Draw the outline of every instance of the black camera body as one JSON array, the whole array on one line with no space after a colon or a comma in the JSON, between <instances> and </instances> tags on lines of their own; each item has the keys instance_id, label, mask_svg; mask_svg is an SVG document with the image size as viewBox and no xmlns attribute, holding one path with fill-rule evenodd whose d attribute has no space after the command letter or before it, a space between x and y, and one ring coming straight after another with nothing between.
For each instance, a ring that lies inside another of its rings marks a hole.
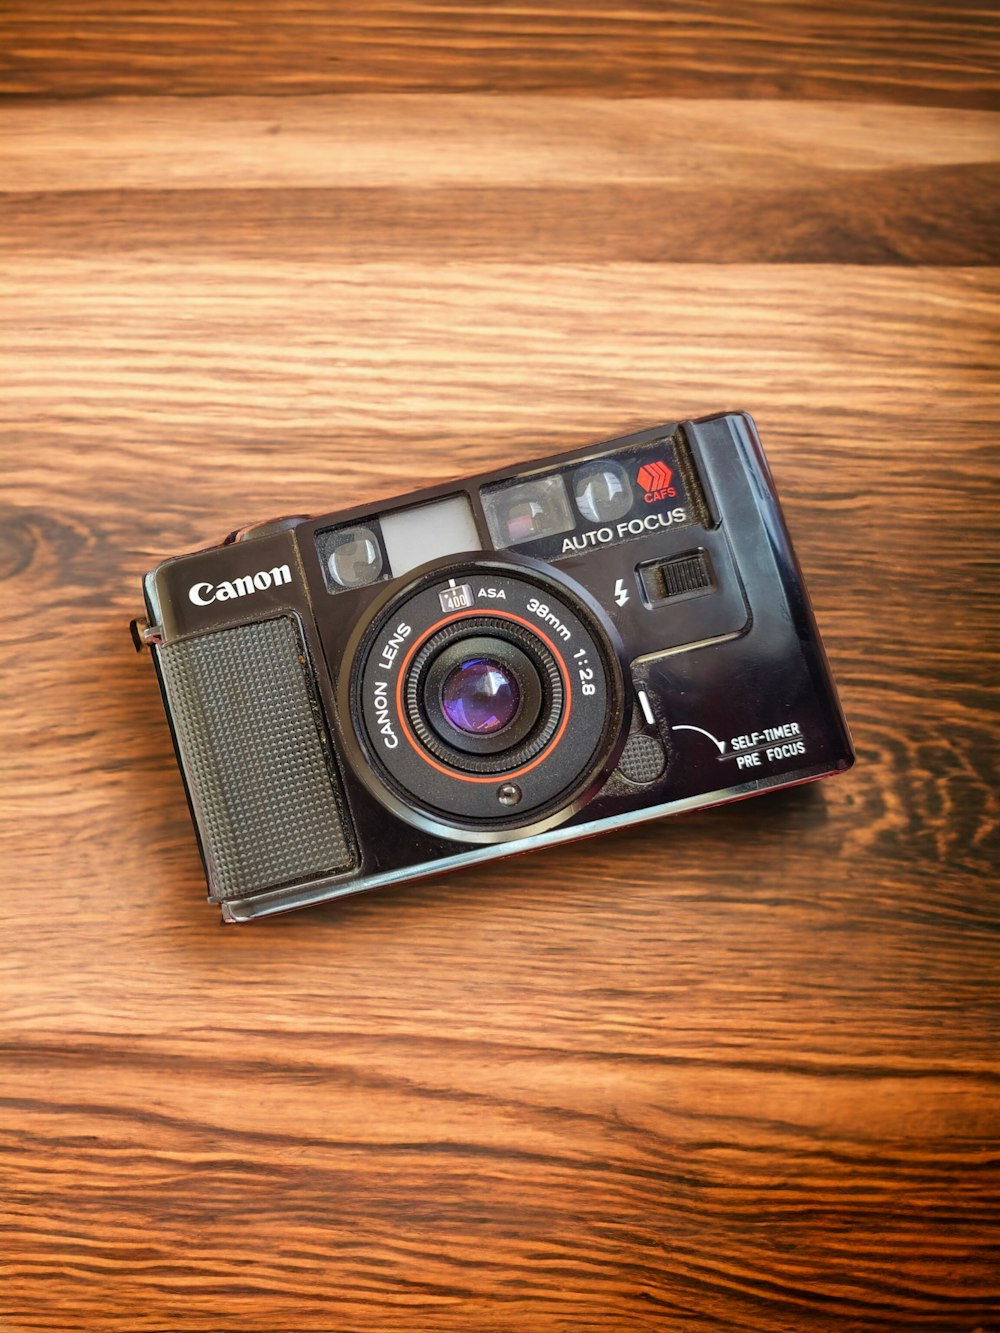
<instances>
[{"instance_id":1,"label":"black camera body","mask_svg":"<svg viewBox=\"0 0 1000 1333\"><path fill-rule=\"evenodd\" d=\"M221 545L164 561L144 581L148 621L132 623L137 646L151 646L206 869L210 895L229 922L246 920L576 837L815 779L851 767L852 745L754 424L742 413L655 428L569 453L333 514L273 520L236 531Z\"/></svg>"}]
</instances>

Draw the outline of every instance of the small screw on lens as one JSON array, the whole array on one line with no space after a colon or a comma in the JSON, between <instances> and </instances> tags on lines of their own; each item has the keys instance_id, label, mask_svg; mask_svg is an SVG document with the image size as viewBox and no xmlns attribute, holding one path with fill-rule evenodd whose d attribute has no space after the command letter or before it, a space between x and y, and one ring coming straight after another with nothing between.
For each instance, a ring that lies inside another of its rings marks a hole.
<instances>
[{"instance_id":1,"label":"small screw on lens","mask_svg":"<svg viewBox=\"0 0 1000 1333\"><path fill-rule=\"evenodd\" d=\"M504 783L498 789L497 795L500 803L506 806L514 806L520 802L522 795L521 789L515 783Z\"/></svg>"}]
</instances>

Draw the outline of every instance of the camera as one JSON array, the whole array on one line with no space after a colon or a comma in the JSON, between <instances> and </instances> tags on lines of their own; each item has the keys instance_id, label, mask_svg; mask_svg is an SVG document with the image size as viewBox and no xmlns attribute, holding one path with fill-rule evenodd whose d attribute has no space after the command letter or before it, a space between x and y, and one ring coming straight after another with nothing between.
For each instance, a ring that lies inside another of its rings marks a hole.
<instances>
[{"instance_id":1,"label":"camera","mask_svg":"<svg viewBox=\"0 0 1000 1333\"><path fill-rule=\"evenodd\" d=\"M754 423L747 414L731 413L661 426L566 453L320 517L291 516L242 527L216 546L166 560L144 577L146 615L131 624L136 647L150 646L206 870L210 896L228 922L242 921L840 772L854 762L851 741Z\"/></svg>"}]
</instances>

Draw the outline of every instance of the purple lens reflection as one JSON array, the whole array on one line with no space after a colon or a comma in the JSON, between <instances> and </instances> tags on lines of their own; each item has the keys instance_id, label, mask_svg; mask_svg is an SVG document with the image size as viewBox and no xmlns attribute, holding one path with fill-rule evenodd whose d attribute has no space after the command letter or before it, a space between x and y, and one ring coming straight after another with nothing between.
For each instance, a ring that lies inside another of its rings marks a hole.
<instances>
[{"instance_id":1,"label":"purple lens reflection","mask_svg":"<svg viewBox=\"0 0 1000 1333\"><path fill-rule=\"evenodd\" d=\"M511 672L499 662L485 658L474 658L463 663L451 671L445 680L442 690L441 701L445 718L457 729L473 735L489 735L507 726L516 717L520 703L520 690Z\"/></svg>"}]
</instances>

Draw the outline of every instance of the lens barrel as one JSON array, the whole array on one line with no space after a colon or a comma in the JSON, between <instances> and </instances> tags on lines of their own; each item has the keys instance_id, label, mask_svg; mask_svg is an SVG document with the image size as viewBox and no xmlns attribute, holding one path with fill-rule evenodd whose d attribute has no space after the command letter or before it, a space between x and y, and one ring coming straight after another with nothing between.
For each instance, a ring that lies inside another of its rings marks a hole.
<instances>
[{"instance_id":1,"label":"lens barrel","mask_svg":"<svg viewBox=\"0 0 1000 1333\"><path fill-rule=\"evenodd\" d=\"M497 841L560 822L589 797L613 768L625 740L623 675L616 633L587 593L532 559L483 557L469 564L437 560L402 589L377 601L369 630L357 632L350 645L340 693L354 730L357 773L382 802L407 821L473 843ZM454 587L468 587L473 605L455 609Z\"/></svg>"},{"instance_id":2,"label":"lens barrel","mask_svg":"<svg viewBox=\"0 0 1000 1333\"><path fill-rule=\"evenodd\" d=\"M518 625L488 617L461 619L432 635L416 655L408 670L404 694L407 716L414 732L431 753L466 773L501 773L521 766L541 750L553 734L561 716L565 692L555 658L535 635ZM444 690L450 680L471 660L493 661L496 669L512 681L518 695L518 709L505 726L477 734L456 725L445 703Z\"/></svg>"}]
</instances>

